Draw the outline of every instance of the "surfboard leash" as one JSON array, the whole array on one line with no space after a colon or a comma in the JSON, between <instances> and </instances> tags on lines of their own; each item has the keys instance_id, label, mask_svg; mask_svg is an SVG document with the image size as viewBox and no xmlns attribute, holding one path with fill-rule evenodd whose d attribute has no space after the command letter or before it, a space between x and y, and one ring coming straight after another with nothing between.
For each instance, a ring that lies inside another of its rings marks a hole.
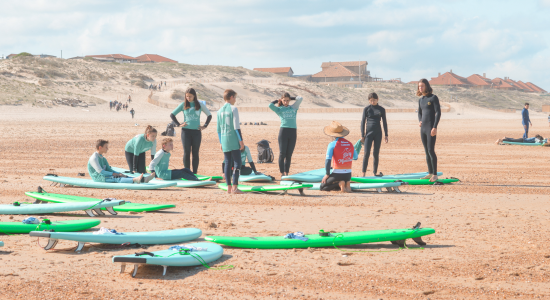
<instances>
[{"instance_id":1,"label":"surfboard leash","mask_svg":"<svg viewBox=\"0 0 550 300\"><path fill-rule=\"evenodd\" d=\"M406 237L403 239L404 241L403 243L404 247L399 247L398 249L392 250L377 250L379 251L371 250L373 251L366 250L348 251L339 249L335 244L336 239L339 238L343 240L344 235L343 234L339 234L334 237L333 242L333 246L338 250L344 252L353 252L355 253L360 252L358 253L365 252L377 252L381 253L386 252L397 252L404 249L409 250L424 250L424 247L408 247L406 244L406 239L410 238L410 236L414 234L420 228L414 228L412 232Z\"/></svg>"}]
</instances>

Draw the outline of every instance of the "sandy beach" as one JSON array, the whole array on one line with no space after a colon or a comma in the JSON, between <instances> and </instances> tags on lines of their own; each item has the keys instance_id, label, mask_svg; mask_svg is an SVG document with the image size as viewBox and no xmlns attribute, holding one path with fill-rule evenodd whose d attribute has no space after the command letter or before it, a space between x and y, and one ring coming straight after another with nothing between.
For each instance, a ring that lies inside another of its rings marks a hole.
<instances>
[{"instance_id":1,"label":"sandy beach","mask_svg":"<svg viewBox=\"0 0 550 300\"><path fill-rule=\"evenodd\" d=\"M549 223L548 147L496 146L494 141L505 136L522 137L520 113L498 113L470 106L442 114L436 148L443 177L456 177L462 181L451 185L402 187L403 193L359 192L348 194L307 191L305 197L292 192L288 195L249 194L228 196L215 186L195 189L169 188L153 191L105 190L51 187L41 178L48 173L74 177L84 171L95 141L100 138L110 140L110 149L106 156L112 166L126 167L123 145L150 124L162 132L169 121L170 110L146 103L144 97L135 98L136 118L131 120L129 112L109 111L107 103L88 108L12 106L0 106L0 166L3 171L0 180L0 204L9 204L15 201L31 201L23 193L41 186L48 192L99 198L113 197L139 203L175 204L177 208L164 211L101 217L101 225L121 232L162 230L189 227L201 228L205 235L252 236L281 236L290 232L316 233L320 229L339 232L413 227L418 222L437 231L424 239L428 244L424 250L400 250L390 243L370 244L336 248L273 250L242 249L226 247L222 258L209 266L234 265L232 270L209 270L203 267L171 267L163 277L161 267L141 266L135 278L130 277L131 267L121 274L119 265L111 262L112 256L130 254L143 250L116 248L110 245L88 244L82 253L44 250L45 240L22 235L0 235L5 244L0 250L0 299L82 299L423 299L550 299L550 244L545 233ZM382 145L379 170L385 174L427 171L415 112L388 114L390 143ZM290 172L295 173L323 167L326 148L331 139L322 133L322 127L335 119L351 129L350 141L360 138L360 114L298 114L298 141ZM279 121L274 113L241 113L241 122L266 122L266 126L242 126L245 143L256 156L256 141L268 139L277 157ZM221 175L222 154L219 149L215 119L203 134L199 174ZM545 137L550 133L546 116L532 112L531 136L538 133ZM179 130L170 165L175 168L183 167ZM83 212L43 215L52 220L87 219ZM277 164L257 164L258 170L280 179ZM21 221L25 216L0 215L0 222ZM353 165L353 175L359 175L364 152ZM73 248L77 242L60 241L56 249ZM148 247L147 251L167 249L166 245ZM367 174L372 172L372 158Z\"/></svg>"}]
</instances>

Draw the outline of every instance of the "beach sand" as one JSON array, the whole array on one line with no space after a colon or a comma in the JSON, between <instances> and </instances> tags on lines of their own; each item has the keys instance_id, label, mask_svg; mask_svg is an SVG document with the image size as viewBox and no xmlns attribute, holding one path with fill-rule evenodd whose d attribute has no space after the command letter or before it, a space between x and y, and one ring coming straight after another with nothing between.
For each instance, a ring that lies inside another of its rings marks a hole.
<instances>
[{"instance_id":1,"label":"beach sand","mask_svg":"<svg viewBox=\"0 0 550 300\"><path fill-rule=\"evenodd\" d=\"M310 191L303 197L294 192L284 196L259 194L227 195L216 187L193 189L170 188L154 191L103 190L51 187L41 177L48 173L74 177L80 172L86 172L87 160L94 150L94 141L100 138L110 140L110 150L106 156L112 166L126 167L123 147L129 139L142 132L147 124L155 125L161 133L170 121L168 109L158 108L139 99L134 104L137 114L133 121L128 112L109 111L107 104L87 109L64 107L52 109L23 106L0 108L0 168L0 204L30 200L23 193L41 186L48 192L100 198L111 197L142 203L175 204L177 208L165 211L100 217L103 226L125 232L197 227L206 235L255 236L281 236L290 232L316 233L320 229L340 232L413 227L418 222L437 231L424 239L428 244L424 250L381 251L397 250L390 242L335 248L272 250L225 248L223 258L210 266L233 265L231 270L208 270L203 267L170 267L165 277L160 266L141 266L135 278L131 278L131 266L121 275L119 265L111 262L112 256L130 254L143 250L114 248L110 245L88 245L82 253L43 250L46 241L24 235L0 235L5 244L0 250L0 299L157 299L262 299L267 298L342 299L518 299L550 297L550 244L546 235L549 222L548 147L496 146L494 141L504 136L519 137L523 134L519 114L492 113L470 107L459 116L455 111L442 115L436 148L442 177L456 177L462 180L453 185L404 187L401 194L367 192L347 194ZM388 114L390 143L382 145L379 171L389 174L427 171L416 114ZM299 114L297 147L292 160L291 174L323 167L326 148L331 139L322 133L322 127L335 119L351 129L349 140L359 140L360 114ZM276 157L279 153L277 139L279 121L273 113L242 113L241 122L267 122L267 126L242 126L245 142L256 156L255 141L269 139ZM220 175L223 156L219 149L215 119L203 134L199 174ZM547 121L542 115L533 117L532 134L550 135ZM178 131L170 166L182 168L182 149ZM83 212L46 215L51 220L88 219ZM280 179L277 164L257 164L258 170ZM60 241L56 249L73 248L77 242ZM359 175L363 153L352 166L354 175ZM0 215L0 221L20 221L25 217ZM166 245L148 247L147 251L167 249ZM372 172L372 158L367 173Z\"/></svg>"}]
</instances>

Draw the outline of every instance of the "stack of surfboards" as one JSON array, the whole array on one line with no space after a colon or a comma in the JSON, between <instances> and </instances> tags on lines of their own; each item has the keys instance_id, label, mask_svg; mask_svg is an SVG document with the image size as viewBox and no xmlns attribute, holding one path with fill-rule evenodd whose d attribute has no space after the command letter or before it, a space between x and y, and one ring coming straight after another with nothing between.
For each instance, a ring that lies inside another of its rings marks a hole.
<instances>
[{"instance_id":1,"label":"stack of surfboards","mask_svg":"<svg viewBox=\"0 0 550 300\"><path fill-rule=\"evenodd\" d=\"M113 215L117 214L113 209L113 207L125 204L125 200L112 200L108 199L102 200L97 199L97 201L92 201L72 203L44 204L24 204L0 205L0 214L22 214L26 215L37 214L45 214L65 212L84 210L90 217L94 217L94 212L98 215L104 215L102 209L106 210Z\"/></svg>"}]
</instances>

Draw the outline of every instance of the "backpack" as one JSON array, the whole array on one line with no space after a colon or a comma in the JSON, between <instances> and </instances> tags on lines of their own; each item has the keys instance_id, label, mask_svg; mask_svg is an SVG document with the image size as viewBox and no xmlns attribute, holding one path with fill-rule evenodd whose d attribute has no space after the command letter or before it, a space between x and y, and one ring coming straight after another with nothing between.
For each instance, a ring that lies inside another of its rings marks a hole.
<instances>
[{"instance_id":1,"label":"backpack","mask_svg":"<svg viewBox=\"0 0 550 300\"><path fill-rule=\"evenodd\" d=\"M175 126L174 122L170 122L167 126L166 131L162 132L161 135L164 136L176 136L174 126L175 128Z\"/></svg>"},{"instance_id":2,"label":"backpack","mask_svg":"<svg viewBox=\"0 0 550 300\"><path fill-rule=\"evenodd\" d=\"M266 140L261 140L261 141L257 143L258 158L257 162L260 163L269 163L273 162L274 158L274 156L272 150L269 145L269 142Z\"/></svg>"}]
</instances>

